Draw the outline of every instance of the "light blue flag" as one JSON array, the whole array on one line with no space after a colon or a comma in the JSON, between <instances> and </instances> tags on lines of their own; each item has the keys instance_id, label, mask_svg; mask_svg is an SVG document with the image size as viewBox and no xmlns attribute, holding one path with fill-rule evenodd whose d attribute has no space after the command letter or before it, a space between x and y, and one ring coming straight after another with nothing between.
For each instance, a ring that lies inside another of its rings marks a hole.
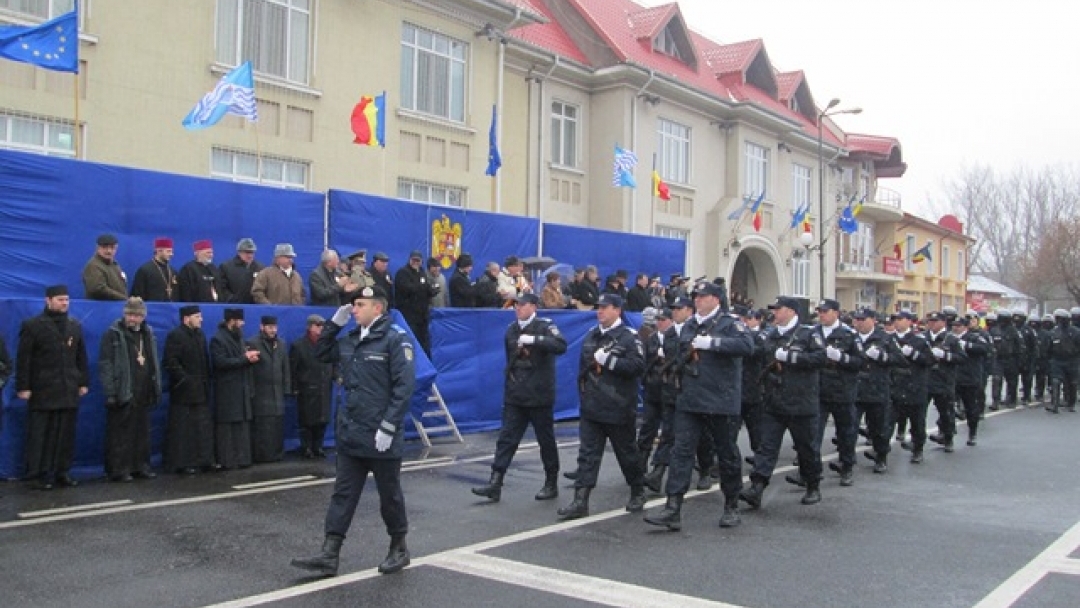
<instances>
[{"instance_id":1,"label":"light blue flag","mask_svg":"<svg viewBox=\"0 0 1080 608\"><path fill-rule=\"evenodd\" d=\"M78 73L79 69L78 53L79 49L77 11L73 10L56 18L36 26L22 26L14 25L0 28L0 56L15 61L29 63L49 70Z\"/></svg>"},{"instance_id":2,"label":"light blue flag","mask_svg":"<svg viewBox=\"0 0 1080 608\"><path fill-rule=\"evenodd\" d=\"M183 120L183 127L190 130L203 129L217 124L226 114L231 113L247 118L250 122L257 122L258 118L251 62L246 61L225 75L213 89L203 97Z\"/></svg>"},{"instance_id":3,"label":"light blue flag","mask_svg":"<svg viewBox=\"0 0 1080 608\"><path fill-rule=\"evenodd\" d=\"M731 213L726 217L730 221L737 221L742 215L752 204L753 200L750 195L744 195L742 204L739 206Z\"/></svg>"},{"instance_id":4,"label":"light blue flag","mask_svg":"<svg viewBox=\"0 0 1080 608\"><path fill-rule=\"evenodd\" d=\"M616 145L613 172L613 179L612 183L614 187L625 187L636 188L636 182L632 173L638 161L636 154L631 151L623 149Z\"/></svg>"}]
</instances>

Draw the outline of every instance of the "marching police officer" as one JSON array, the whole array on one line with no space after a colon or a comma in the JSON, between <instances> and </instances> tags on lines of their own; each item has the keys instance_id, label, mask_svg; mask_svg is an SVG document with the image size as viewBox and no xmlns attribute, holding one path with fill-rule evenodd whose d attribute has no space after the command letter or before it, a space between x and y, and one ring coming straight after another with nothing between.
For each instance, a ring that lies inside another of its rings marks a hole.
<instances>
[{"instance_id":1,"label":"marching police officer","mask_svg":"<svg viewBox=\"0 0 1080 608\"><path fill-rule=\"evenodd\" d=\"M989 348L987 340L980 332L971 329L972 321L966 317L960 317L953 321L953 333L957 338L966 357L957 364L955 372L955 393L963 405L968 429L967 446L976 446L978 426L985 405L984 375L983 368Z\"/></svg>"},{"instance_id":2,"label":"marching police officer","mask_svg":"<svg viewBox=\"0 0 1080 608\"><path fill-rule=\"evenodd\" d=\"M580 421L579 426L580 441L574 500L556 512L563 521L587 516L589 496L597 480L605 444L610 439L614 453L631 491L626 508L627 512L640 512L646 503L640 457L636 445L636 413L639 383L645 368L643 347L635 332L623 323L621 318L623 299L615 294L606 293L599 296L597 314L599 324L587 333L583 342L579 364Z\"/></svg>"},{"instance_id":3,"label":"marching police officer","mask_svg":"<svg viewBox=\"0 0 1080 608\"><path fill-rule=\"evenodd\" d=\"M817 308L819 324L814 327L814 332L821 337L826 346L826 361L820 371L819 416L816 443L819 453L824 436L826 420L832 414L838 443L839 465L830 462L830 468L840 474L840 485L849 486L853 484L853 469L855 462L855 448L858 437L854 403L856 398L858 372L863 366L863 354L858 345L856 332L840 323L840 303L833 299L824 299Z\"/></svg>"},{"instance_id":4,"label":"marching police officer","mask_svg":"<svg viewBox=\"0 0 1080 608\"><path fill-rule=\"evenodd\" d=\"M1018 402L1018 385L1020 376L1021 362L1026 355L1026 350L1024 340L1014 322L1015 317L1008 311L999 311L998 320L1002 335L1002 340L997 350L998 358L1000 362L1005 386L1005 396L1001 404L1007 408L1015 408Z\"/></svg>"},{"instance_id":5,"label":"marching police officer","mask_svg":"<svg viewBox=\"0 0 1080 608\"><path fill-rule=\"evenodd\" d=\"M1049 350L1052 330L1055 324L1053 314L1047 313L1040 320L1032 318L1031 324L1036 333L1038 344L1038 356L1035 363L1034 400L1040 402L1046 401L1050 367Z\"/></svg>"},{"instance_id":6,"label":"marching police officer","mask_svg":"<svg viewBox=\"0 0 1080 608\"><path fill-rule=\"evenodd\" d=\"M697 448L703 427L710 429L715 451L718 456L722 490L726 499L720 527L733 527L740 523L738 512L738 493L742 489L740 456L737 442L741 421L741 359L753 353L754 344L747 328L737 317L722 312L720 304L724 289L715 283L701 282L694 289L696 314L686 322L680 341L681 389L677 399L674 422L675 442L673 449L671 471L666 485L667 503L660 512L645 517L646 523L665 526L672 530L681 528L681 507L684 495L689 488Z\"/></svg>"},{"instance_id":7,"label":"marching police officer","mask_svg":"<svg viewBox=\"0 0 1080 608\"><path fill-rule=\"evenodd\" d=\"M1070 411L1075 411L1077 377L1078 375L1077 360L1080 355L1080 329L1073 325L1070 312L1063 309L1056 309L1053 314L1057 325L1051 332L1049 352L1050 358L1050 385L1051 401L1046 411L1057 414L1061 406Z\"/></svg>"},{"instance_id":8,"label":"marching police officer","mask_svg":"<svg viewBox=\"0 0 1080 608\"><path fill-rule=\"evenodd\" d=\"M895 341L903 356L902 365L891 368L891 380L890 393L897 418L904 418L910 422L911 442L901 442L901 447L912 451L911 461L916 464L923 463L923 450L926 439L926 427L928 370L933 361L933 355L928 344L923 336L912 330L912 326L917 317L914 313L908 310L903 310L893 316L896 330Z\"/></svg>"},{"instance_id":9,"label":"marching police officer","mask_svg":"<svg viewBox=\"0 0 1080 608\"><path fill-rule=\"evenodd\" d=\"M765 366L765 345L766 335L763 324L764 315L761 310L753 310L746 308L740 310L736 307L737 313L749 330L754 343L754 352L743 359L741 417L746 429L752 453L756 453L760 448L762 402L764 396L762 384L760 380ZM748 464L753 465L753 454L744 458Z\"/></svg>"},{"instance_id":10,"label":"marching police officer","mask_svg":"<svg viewBox=\"0 0 1080 608\"><path fill-rule=\"evenodd\" d=\"M1031 403L1031 399L1036 362L1040 355L1038 348L1038 337L1034 329L1028 324L1026 312L1018 310L1013 313L1014 323L1024 345L1024 354L1020 359L1018 365L1019 372L1020 402L1026 405Z\"/></svg>"},{"instance_id":11,"label":"marching police officer","mask_svg":"<svg viewBox=\"0 0 1080 608\"><path fill-rule=\"evenodd\" d=\"M775 325L768 330L765 345L765 397L761 428L761 449L755 455L750 488L740 492L740 498L755 509L761 506L762 496L775 468L785 430L790 432L798 457L800 477L806 482L806 491L801 501L804 505L817 504L821 499L819 488L822 469L820 453L814 446L819 414L819 370L827 360L826 347L820 335L814 332L811 327L799 325L799 304L796 298L781 296L769 308L773 310Z\"/></svg>"},{"instance_id":12,"label":"marching police officer","mask_svg":"<svg viewBox=\"0 0 1080 608\"><path fill-rule=\"evenodd\" d=\"M555 441L553 411L555 399L556 372L555 365L556 357L566 352L567 342L551 319L536 317L539 297L527 292L514 298L516 320L506 329L504 341L506 364L502 424L497 443L490 481L486 486L472 488L473 494L489 498L494 502L500 501L504 477L528 425L532 424L539 446L545 473L545 481L541 490L535 495L536 500L549 500L558 496L557 481L559 469L558 449Z\"/></svg>"},{"instance_id":13,"label":"marching police officer","mask_svg":"<svg viewBox=\"0 0 1080 608\"><path fill-rule=\"evenodd\" d=\"M644 477L644 483L653 493L660 493L663 477L670 462L671 449L674 442L674 433L673 422L679 382L676 366L679 359L680 337L683 327L694 311L692 304L688 298L679 297L672 300L672 306L657 317L659 333L663 333L662 352L664 361L660 366L660 374L662 381L661 398L663 410L659 442L654 455L652 469Z\"/></svg>"},{"instance_id":14,"label":"marching police officer","mask_svg":"<svg viewBox=\"0 0 1080 608\"><path fill-rule=\"evenodd\" d=\"M985 315L986 334L991 348L987 358L987 373L990 385L991 397L991 402L988 408L992 412L1000 409L1003 379L1002 359L999 352L1003 346L1004 334L1001 326L998 322L998 314L994 311L990 311Z\"/></svg>"},{"instance_id":15,"label":"marching police officer","mask_svg":"<svg viewBox=\"0 0 1080 608\"><path fill-rule=\"evenodd\" d=\"M955 410L953 402L955 390L956 366L967 358L960 342L949 330L946 316L938 312L932 312L926 316L927 330L924 335L930 347L933 359L928 376L927 387L928 398L927 407L933 402L938 412L938 432L928 438L941 445L946 453L954 452L953 437L955 433Z\"/></svg>"},{"instance_id":16,"label":"marching police officer","mask_svg":"<svg viewBox=\"0 0 1080 608\"><path fill-rule=\"evenodd\" d=\"M382 574L398 572L411 562L405 540L408 524L400 478L404 436L402 423L414 391L415 375L413 345L404 330L392 324L388 312L387 294L378 284L357 291L352 305L343 305L324 327L317 342L316 357L327 363L338 363L346 394L346 405L338 410L336 429L337 447L335 484L325 521L325 539L320 555L292 560L292 566L330 576L337 574L340 549L349 528L369 472L373 474L380 499L380 511L391 541L387 557L377 568ZM351 316L355 319L358 327L339 340L337 336Z\"/></svg>"},{"instance_id":17,"label":"marching police officer","mask_svg":"<svg viewBox=\"0 0 1080 608\"><path fill-rule=\"evenodd\" d=\"M863 453L874 462L873 472L882 474L887 471L887 456L890 451L890 443L892 432L889 368L902 360L903 356L893 339L876 326L876 316L873 310L861 309L853 312L853 323L857 333L856 340L863 355L863 361L856 378L856 408L865 414L868 434L873 449Z\"/></svg>"}]
</instances>

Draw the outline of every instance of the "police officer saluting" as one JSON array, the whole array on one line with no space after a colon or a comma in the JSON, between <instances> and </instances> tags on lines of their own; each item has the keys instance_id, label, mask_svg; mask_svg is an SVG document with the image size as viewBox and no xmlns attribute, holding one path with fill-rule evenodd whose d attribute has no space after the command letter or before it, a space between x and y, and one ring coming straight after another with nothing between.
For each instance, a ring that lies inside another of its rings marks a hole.
<instances>
[{"instance_id":1,"label":"police officer saluting","mask_svg":"<svg viewBox=\"0 0 1080 608\"><path fill-rule=\"evenodd\" d=\"M346 405L339 409L336 429L337 449L335 486L325 520L325 539L321 553L312 557L291 560L292 566L330 576L337 574L340 548L349 528L369 472L373 473L380 500L380 511L391 541L387 557L378 567L379 572L386 574L399 571L410 563L410 557L405 541L408 524L400 481L403 435L402 423L414 391L415 377L413 346L405 331L392 324L388 314L387 293L379 286L369 286L358 291L352 305L343 305L324 327L316 345L316 357L326 363L338 363L346 394ZM342 339L336 337L348 322L351 313L358 326Z\"/></svg>"},{"instance_id":2,"label":"police officer saluting","mask_svg":"<svg viewBox=\"0 0 1080 608\"><path fill-rule=\"evenodd\" d=\"M537 317L536 312L539 299L535 294L527 293L514 297L516 319L506 330L504 341L506 364L502 422L489 484L471 489L472 493L499 502L504 476L517 450L527 426L531 423L538 441L545 474L544 485L535 497L538 501L552 499L558 496L557 484L559 459L554 433L553 413L556 380L555 357L566 353L567 345L565 338L550 319Z\"/></svg>"},{"instance_id":3,"label":"police officer saluting","mask_svg":"<svg viewBox=\"0 0 1080 608\"><path fill-rule=\"evenodd\" d=\"M855 415L855 404L858 372L863 363L863 354L858 345L854 331L840 323L840 306L838 300L824 299L817 308L820 323L814 329L826 346L826 361L820 372L820 402L816 444L819 454L824 435L826 421L829 415L833 417L839 452L839 465L830 462L830 468L839 473L841 486L853 485L853 469L855 462L855 447L858 436Z\"/></svg>"},{"instance_id":4,"label":"police officer saluting","mask_svg":"<svg viewBox=\"0 0 1080 608\"><path fill-rule=\"evenodd\" d=\"M891 337L876 325L876 316L873 310L863 309L853 313L853 322L857 335L856 339L863 354L863 361L857 375L856 388L856 407L865 414L868 434L874 449L863 453L874 462L873 472L881 474L887 472L887 456L890 450L890 440L892 435L889 368L903 359L903 355Z\"/></svg>"},{"instance_id":5,"label":"police officer saluting","mask_svg":"<svg viewBox=\"0 0 1080 608\"><path fill-rule=\"evenodd\" d=\"M825 344L820 335L809 326L799 326L798 302L795 298L781 296L769 308L774 310L775 325L768 330L765 344L766 366L763 378L765 393L761 429L761 449L755 455L750 488L740 493L740 498L756 509L761 506L762 496L775 468L785 430L790 432L798 456L800 477L806 482L806 491L801 501L805 505L817 504L821 499L819 488L822 470L820 452L814 447L819 415L819 370L827 360Z\"/></svg>"},{"instance_id":6,"label":"police officer saluting","mask_svg":"<svg viewBox=\"0 0 1080 608\"><path fill-rule=\"evenodd\" d=\"M674 419L675 442L672 450L671 469L666 485L667 503L658 513L644 517L647 524L667 526L672 531L681 528L681 507L684 495L689 488L695 459L695 453L703 429L710 429L719 462L721 487L726 500L720 527L733 527L740 523L737 500L742 487L740 455L737 440L741 424L742 358L752 355L754 346L749 330L741 320L721 310L722 286L702 281L694 289L695 315L686 322L680 340L681 390L677 398Z\"/></svg>"},{"instance_id":7,"label":"police officer saluting","mask_svg":"<svg viewBox=\"0 0 1080 608\"><path fill-rule=\"evenodd\" d=\"M610 439L612 447L626 481L631 486L631 495L625 509L630 512L642 511L646 502L640 458L635 442L636 432L636 411L640 380L645 368L643 347L635 332L623 323L621 317L623 299L616 294L602 294L598 301L597 316L599 324L587 333L583 342L579 367L580 421L579 426L580 442L574 500L556 513L562 520L587 517L589 496L596 483L606 441Z\"/></svg>"}]
</instances>

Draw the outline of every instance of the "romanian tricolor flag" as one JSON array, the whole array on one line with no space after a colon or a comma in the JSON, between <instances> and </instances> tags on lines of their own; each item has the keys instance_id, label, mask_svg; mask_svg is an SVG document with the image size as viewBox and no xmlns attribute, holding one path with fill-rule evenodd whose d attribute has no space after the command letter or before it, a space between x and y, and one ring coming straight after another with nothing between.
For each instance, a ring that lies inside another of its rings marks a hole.
<instances>
[{"instance_id":1,"label":"romanian tricolor flag","mask_svg":"<svg viewBox=\"0 0 1080 608\"><path fill-rule=\"evenodd\" d=\"M668 185L662 180L658 172L654 170L652 175L653 187L653 197L666 201L670 200L670 193Z\"/></svg>"},{"instance_id":2,"label":"romanian tricolor flag","mask_svg":"<svg viewBox=\"0 0 1080 608\"><path fill-rule=\"evenodd\" d=\"M762 225L762 211L763 210L759 209L753 214L752 225L756 232L760 232Z\"/></svg>"},{"instance_id":3,"label":"romanian tricolor flag","mask_svg":"<svg viewBox=\"0 0 1080 608\"><path fill-rule=\"evenodd\" d=\"M355 137L354 144L385 147L385 104L386 92L374 97L365 95L361 97L360 102L354 107L351 118L351 126Z\"/></svg>"},{"instance_id":4,"label":"romanian tricolor flag","mask_svg":"<svg viewBox=\"0 0 1080 608\"><path fill-rule=\"evenodd\" d=\"M931 249L931 242L928 242L925 246L914 252L911 259L912 263L919 263L926 260L932 260Z\"/></svg>"}]
</instances>

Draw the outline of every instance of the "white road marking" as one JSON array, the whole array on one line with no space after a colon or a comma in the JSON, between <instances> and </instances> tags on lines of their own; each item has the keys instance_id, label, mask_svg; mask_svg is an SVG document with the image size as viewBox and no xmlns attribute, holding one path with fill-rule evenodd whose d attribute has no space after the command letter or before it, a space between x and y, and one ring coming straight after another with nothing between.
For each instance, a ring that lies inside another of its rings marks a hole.
<instances>
[{"instance_id":1,"label":"white road marking","mask_svg":"<svg viewBox=\"0 0 1080 608\"><path fill-rule=\"evenodd\" d=\"M16 515L21 518L37 518L65 513L73 513L131 504L134 502L128 498L124 500L96 503L67 507L25 512L21 512Z\"/></svg>"},{"instance_id":2,"label":"white road marking","mask_svg":"<svg viewBox=\"0 0 1080 608\"><path fill-rule=\"evenodd\" d=\"M1048 573L1057 572L1068 574L1080 574L1080 560L1072 559L1068 557L1080 544L1080 523L1077 523L1041 553L1015 573L977 604L974 608L1008 608L1020 599Z\"/></svg>"},{"instance_id":3,"label":"white road marking","mask_svg":"<svg viewBox=\"0 0 1080 608\"><path fill-rule=\"evenodd\" d=\"M305 475L302 476L272 480L267 481L243 484L238 484L231 487L235 490L243 490L287 484L295 482L313 480L318 478L312 475Z\"/></svg>"},{"instance_id":4,"label":"white road marking","mask_svg":"<svg viewBox=\"0 0 1080 608\"><path fill-rule=\"evenodd\" d=\"M451 551L440 555L428 561L429 565L469 575L603 605L631 608L667 608L674 606L689 608L740 608L732 604L672 593L650 588L519 562L474 553Z\"/></svg>"}]
</instances>

